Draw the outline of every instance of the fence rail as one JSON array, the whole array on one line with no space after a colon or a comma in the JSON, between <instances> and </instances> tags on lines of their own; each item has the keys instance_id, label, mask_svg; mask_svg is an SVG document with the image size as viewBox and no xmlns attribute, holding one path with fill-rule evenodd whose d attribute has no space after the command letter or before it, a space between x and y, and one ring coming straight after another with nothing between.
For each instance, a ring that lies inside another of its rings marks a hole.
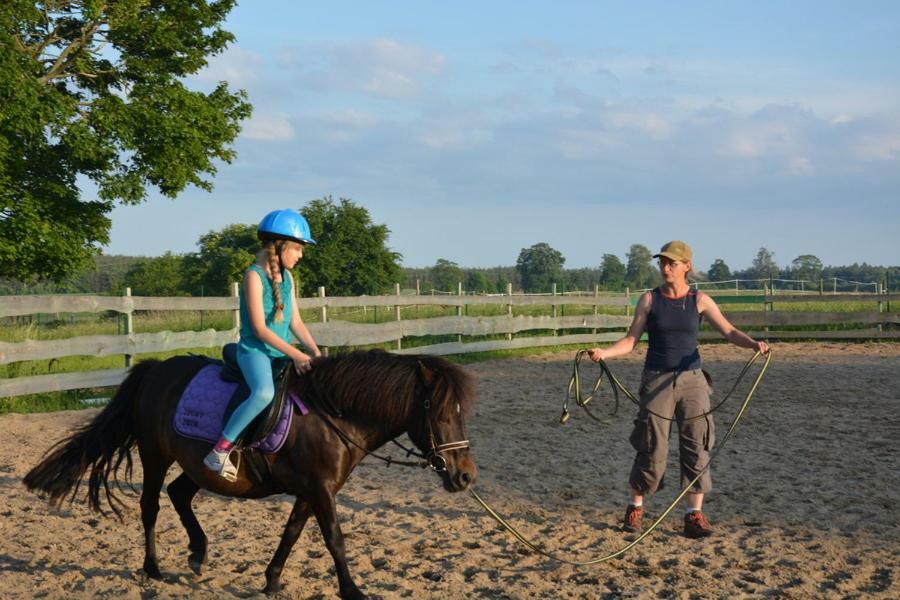
<instances>
[{"instance_id":1,"label":"fence rail","mask_svg":"<svg viewBox=\"0 0 900 600\"><path fill-rule=\"evenodd\" d=\"M603 295L561 295L429 296L398 294L379 296L327 297L321 289L319 297L297 299L300 309L320 311L321 322L307 323L313 335L322 347L361 346L390 343L397 353L453 354L568 344L592 344L617 340L632 320L629 315L598 314L598 307L621 307L627 314L638 298L633 294ZM40 313L71 313L113 311L131 316L137 311L233 311L232 328L225 330L133 333L130 323L125 334L84 336L62 339L0 342L0 365L24 361L51 360L69 356L98 356L125 355L127 366L134 355L204 347L216 347L237 339L239 330L237 290L233 289L230 297L132 297L57 295L0 297L0 319ZM772 339L900 339L900 330L889 326L900 324L900 314L890 311L890 303L898 301L898 294L806 294L730 295L717 295L720 305L763 304L764 310L746 311L724 310L730 321L741 328L752 328L751 335ZM0 379L0 397L120 384L127 370L123 368ZM361 308L365 307L394 307L395 320L379 323L352 323L327 314L329 308ZM776 304L792 304L800 302L869 304L876 310L822 311L773 310ZM398 308L430 305L457 307L457 316L403 319ZM456 341L402 348L404 339L425 336L458 336ZM492 305L505 306L507 313L497 316L463 316L462 308ZM551 315L513 315L513 307L549 307ZM558 316L556 310L569 306L592 307L593 314ZM816 331L783 329L784 327L839 326L843 329ZM719 338L716 332L702 331L701 339ZM553 333L515 337L523 332L541 331ZM463 341L463 336L498 338Z\"/></svg>"}]
</instances>

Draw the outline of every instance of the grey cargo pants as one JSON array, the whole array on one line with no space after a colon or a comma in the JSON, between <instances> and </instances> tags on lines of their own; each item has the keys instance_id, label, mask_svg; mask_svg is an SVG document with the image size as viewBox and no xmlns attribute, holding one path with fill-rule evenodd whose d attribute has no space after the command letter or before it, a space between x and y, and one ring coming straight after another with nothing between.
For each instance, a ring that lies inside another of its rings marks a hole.
<instances>
[{"instance_id":1,"label":"grey cargo pants","mask_svg":"<svg viewBox=\"0 0 900 600\"><path fill-rule=\"evenodd\" d=\"M675 418L679 429L681 488L686 487L709 462L709 453L715 442L715 429L712 414L699 419L685 420L710 410L710 388L701 369L679 372L645 370L642 375L640 393L641 407L629 440L637 452L632 468L629 481L632 488L643 495L649 495L662 488L668 451L668 440L672 422L658 417L647 410L668 418ZM692 488L692 492L707 493L712 487L710 474L708 469Z\"/></svg>"}]
</instances>

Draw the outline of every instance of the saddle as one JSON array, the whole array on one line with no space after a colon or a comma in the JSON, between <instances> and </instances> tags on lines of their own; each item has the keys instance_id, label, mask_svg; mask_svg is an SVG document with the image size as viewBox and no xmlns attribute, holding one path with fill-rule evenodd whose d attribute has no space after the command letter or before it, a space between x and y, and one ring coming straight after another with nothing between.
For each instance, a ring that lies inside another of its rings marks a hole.
<instances>
[{"instance_id":1,"label":"saddle","mask_svg":"<svg viewBox=\"0 0 900 600\"><path fill-rule=\"evenodd\" d=\"M265 439L272 434L279 422L287 396L287 375L292 363L286 356L272 360L272 373L275 386L275 396L268 408L264 410L249 424L236 441L245 446L250 446ZM245 380L237 361L237 343L230 343L223 346L222 351L222 368L220 374L222 380L238 384L229 401L223 417L223 424L227 422L231 415L241 403L249 397L250 389Z\"/></svg>"}]
</instances>

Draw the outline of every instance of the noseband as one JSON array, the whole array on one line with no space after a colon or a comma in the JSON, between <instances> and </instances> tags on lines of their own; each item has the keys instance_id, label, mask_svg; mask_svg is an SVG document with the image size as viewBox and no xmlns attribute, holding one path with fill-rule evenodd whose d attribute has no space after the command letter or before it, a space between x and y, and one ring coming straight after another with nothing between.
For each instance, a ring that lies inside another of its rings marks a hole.
<instances>
[{"instance_id":1,"label":"noseband","mask_svg":"<svg viewBox=\"0 0 900 600\"><path fill-rule=\"evenodd\" d=\"M424 402L425 416L426 426L427 426L431 448L424 457L431 469L439 473L447 472L447 462L442 453L457 450L465 449L470 447L469 439L465 439L441 444L437 444L432 425L431 412L431 401L433 394L433 389L426 385L428 394Z\"/></svg>"}]
</instances>

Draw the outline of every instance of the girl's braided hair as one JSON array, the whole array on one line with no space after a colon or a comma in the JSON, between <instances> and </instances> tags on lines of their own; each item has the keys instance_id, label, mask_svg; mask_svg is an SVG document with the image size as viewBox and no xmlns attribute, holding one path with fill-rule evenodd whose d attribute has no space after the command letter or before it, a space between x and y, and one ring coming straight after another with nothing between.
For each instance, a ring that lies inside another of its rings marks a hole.
<instances>
[{"instance_id":1,"label":"girl's braided hair","mask_svg":"<svg viewBox=\"0 0 900 600\"><path fill-rule=\"evenodd\" d=\"M263 242L263 247L267 254L269 270L271 274L272 292L276 310L274 319L276 323L281 323L283 319L283 315L284 305L281 291L282 273L282 267L280 255L286 240L280 239L268 239Z\"/></svg>"}]
</instances>

